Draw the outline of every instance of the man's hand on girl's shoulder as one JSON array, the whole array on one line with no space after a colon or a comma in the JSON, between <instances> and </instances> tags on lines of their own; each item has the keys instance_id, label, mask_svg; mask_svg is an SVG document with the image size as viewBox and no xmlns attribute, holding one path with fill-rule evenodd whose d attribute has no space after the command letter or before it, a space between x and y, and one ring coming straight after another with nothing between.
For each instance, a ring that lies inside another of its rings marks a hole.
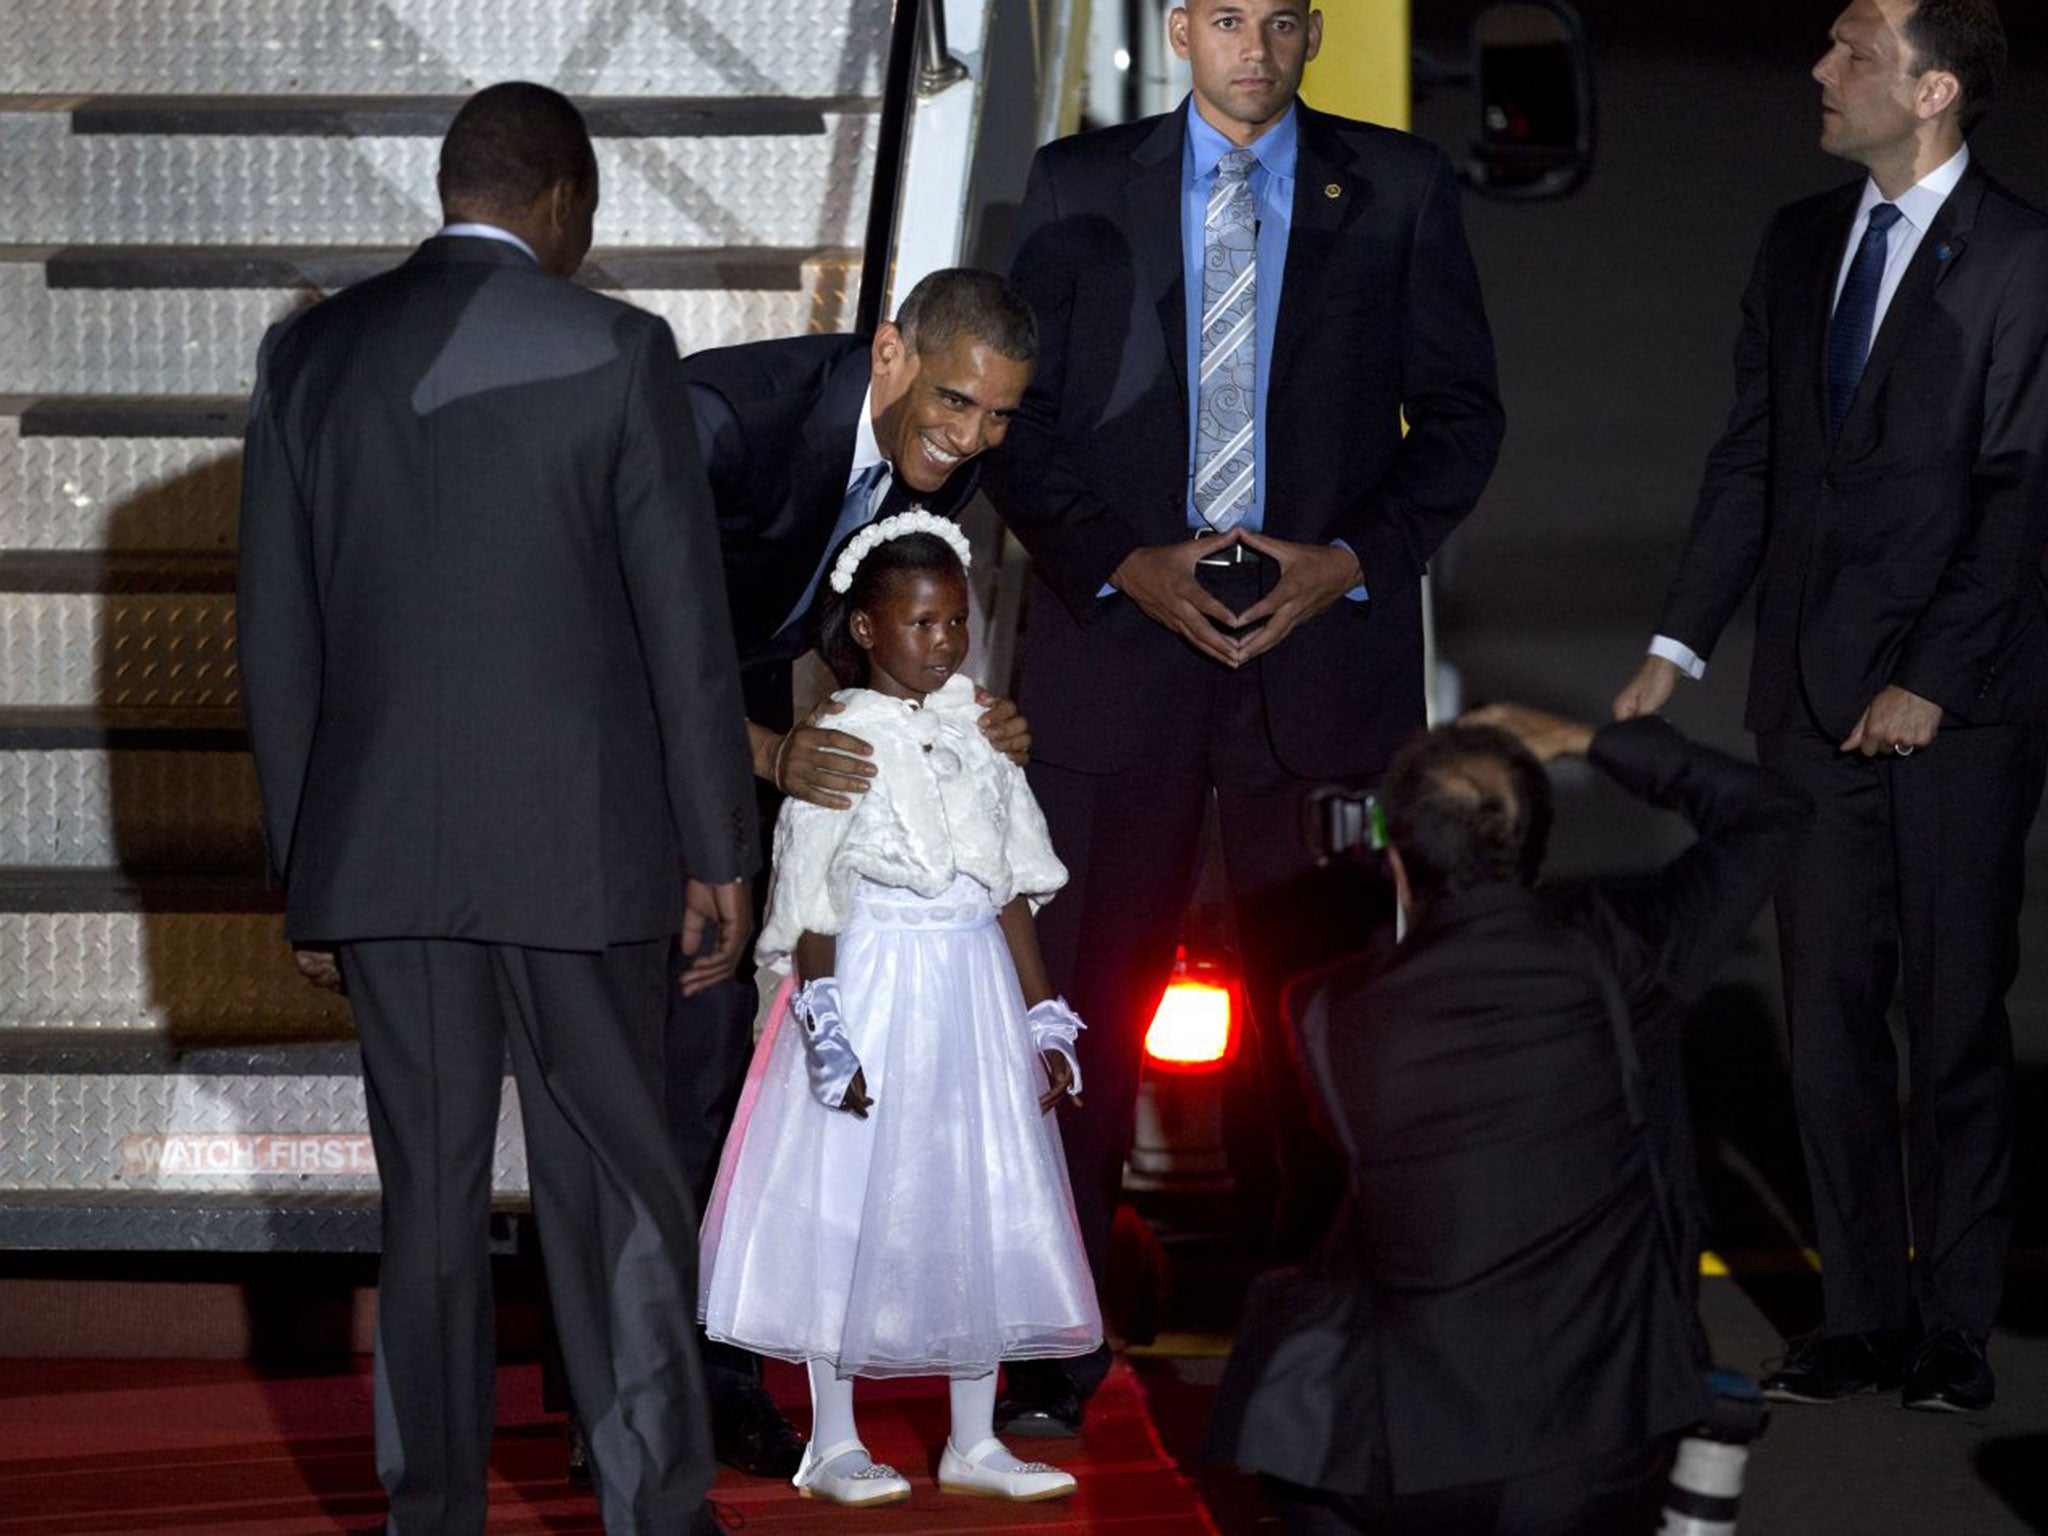
<instances>
[{"instance_id":1,"label":"man's hand on girl's shoulder","mask_svg":"<svg viewBox=\"0 0 2048 1536\"><path fill-rule=\"evenodd\" d=\"M1019 710L1014 701L977 686L975 696L978 703L984 706L980 719L981 729L994 748L1022 768L1028 763L1031 736L1028 722Z\"/></svg>"}]
</instances>

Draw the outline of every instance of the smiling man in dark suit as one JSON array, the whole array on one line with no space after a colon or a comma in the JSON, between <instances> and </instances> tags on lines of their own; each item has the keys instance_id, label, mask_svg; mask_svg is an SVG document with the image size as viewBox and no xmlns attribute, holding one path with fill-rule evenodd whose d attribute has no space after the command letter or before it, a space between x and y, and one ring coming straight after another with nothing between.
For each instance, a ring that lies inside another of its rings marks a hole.
<instances>
[{"instance_id":1,"label":"smiling man in dark suit","mask_svg":"<svg viewBox=\"0 0 2048 1536\"><path fill-rule=\"evenodd\" d=\"M1744 305L1734 415L1711 458L1691 534L1647 660L1614 704L1620 719L1663 708L1681 672L1696 676L1749 586L1758 585L1757 638L1746 715L1762 760L1811 793L1819 809L1777 895L1794 1086L1822 1265L1823 1324L1764 1384L1778 1401L1816 1402L1903 1384L1907 1406L1955 1410L1988 1406L1995 1388L1984 1347L1998 1308L2011 1225L2011 1040L2004 999L2016 970L2024 843L2048 765L2048 615L2040 572L2048 511L2048 219L1997 186L1971 158L1965 135L1992 102L2007 49L1992 0L1857 0L1840 14L1814 76L1821 86L1822 148L1868 169L1863 180L1783 209L1769 226ZM1899 1075L1886 1015L1902 970L1908 1046L1907 1169L1900 1164Z\"/></svg>"},{"instance_id":2,"label":"smiling man in dark suit","mask_svg":"<svg viewBox=\"0 0 2048 1536\"><path fill-rule=\"evenodd\" d=\"M1424 719L1424 565L1485 487L1503 434L1492 348L1449 160L1422 140L1313 111L1296 99L1304 68L1320 47L1322 18L1301 0L1192 0L1169 15L1172 46L1192 66L1193 92L1182 110L1054 143L1038 152L1023 203L1011 278L1035 309L1042 335L1038 374L1005 451L991 459L991 497L1035 559L1020 697L1034 728L1033 785L1075 881L1040 929L1056 980L1091 1026L1081 1046L1089 1092L1065 1129L1076 1202L1099 1279L1133 1120L1146 1018L1168 976L1210 795L1217 802L1272 1122L1281 1135L1282 1244L1302 1244L1319 1230L1339 1181L1334 1159L1311 1140L1274 1006L1283 979L1355 936L1361 898L1391 917L1391 898L1314 871L1297 818L1301 790L1318 781L1370 784ZM1108 1360L1105 1352L1080 1369L1057 1363L1012 1369L1012 1428L1070 1432Z\"/></svg>"},{"instance_id":3,"label":"smiling man in dark suit","mask_svg":"<svg viewBox=\"0 0 2048 1536\"><path fill-rule=\"evenodd\" d=\"M913 504L956 518L975 494L982 454L1002 441L1031 374L1037 336L1030 312L997 273L955 268L927 274L873 337L822 334L697 352L682 363L715 504L764 832L771 828L784 793L829 806L848 806L873 773L868 744L831 726L829 711L798 722L793 704L793 664L814 642L812 618L828 560L855 528ZM751 1056L757 997L749 966L733 979L700 989L686 976L672 999L668 1039L668 1113L685 1174L700 1202L707 1195ZM721 1461L757 1475L791 1476L802 1446L761 1385L758 1360L733 1346L704 1343L715 1443ZM1029 747L1029 729L1011 701L984 694L983 728L999 748L1021 759Z\"/></svg>"},{"instance_id":4,"label":"smiling man in dark suit","mask_svg":"<svg viewBox=\"0 0 2048 1536\"><path fill-rule=\"evenodd\" d=\"M732 972L751 926L747 877L759 860L734 657L710 504L673 337L664 321L568 282L590 246L599 168L580 113L554 90L513 82L479 92L458 113L441 150L444 229L401 266L284 321L266 338L250 410L240 530L237 656L272 860L287 890L286 929L313 979L346 986L356 1022L383 1198L375 1395L376 1453L395 1536L482 1536L496 1387L488 1235L491 1171L506 1054L518 1083L534 1203L572 1396L590 1430L603 1525L613 1536L716 1532L699 1360L688 1330L695 1303L696 1217L652 1091L675 935L704 982Z\"/></svg>"}]
</instances>

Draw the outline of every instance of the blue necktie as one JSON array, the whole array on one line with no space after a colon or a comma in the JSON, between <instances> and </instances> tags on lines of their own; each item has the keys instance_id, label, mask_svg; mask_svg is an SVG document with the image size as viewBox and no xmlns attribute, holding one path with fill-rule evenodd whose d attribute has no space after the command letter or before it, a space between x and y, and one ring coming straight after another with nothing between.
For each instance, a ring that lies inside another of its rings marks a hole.
<instances>
[{"instance_id":1,"label":"blue necktie","mask_svg":"<svg viewBox=\"0 0 2048 1536\"><path fill-rule=\"evenodd\" d=\"M1838 434L1864 371L1872 338L1877 302L1888 257L1888 231L1902 217L1896 205L1879 203L1870 210L1867 228L1853 259L1834 312L1827 341L1827 377L1830 438Z\"/></svg>"},{"instance_id":2,"label":"blue necktie","mask_svg":"<svg viewBox=\"0 0 2048 1536\"><path fill-rule=\"evenodd\" d=\"M1257 366L1256 307L1256 212L1248 178L1256 160L1250 151L1239 147L1223 155L1206 209L1203 248L1203 307L1197 401L1194 506L1214 531L1225 532L1250 513L1256 481L1255 446Z\"/></svg>"},{"instance_id":3,"label":"blue necktie","mask_svg":"<svg viewBox=\"0 0 2048 1536\"><path fill-rule=\"evenodd\" d=\"M800 625L808 613L829 566L840 546L851 534L869 521L876 488L890 472L889 463L882 461L869 467L848 488L840 512L826 544L825 550L802 595L778 634Z\"/></svg>"}]
</instances>

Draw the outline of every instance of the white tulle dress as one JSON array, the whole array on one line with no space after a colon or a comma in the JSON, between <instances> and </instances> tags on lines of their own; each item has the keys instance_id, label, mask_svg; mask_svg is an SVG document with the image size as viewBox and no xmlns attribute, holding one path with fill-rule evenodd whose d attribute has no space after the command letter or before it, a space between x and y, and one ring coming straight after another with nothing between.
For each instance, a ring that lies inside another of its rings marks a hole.
<instances>
[{"instance_id":1,"label":"white tulle dress","mask_svg":"<svg viewBox=\"0 0 2048 1536\"><path fill-rule=\"evenodd\" d=\"M762 965L785 972L801 932L837 934L836 965L847 1029L874 1104L866 1120L819 1104L809 1092L803 1028L779 1005L757 1049L702 1227L701 1313L708 1335L778 1359L831 1361L841 1376L982 1375L1002 1360L1088 1353L1103 1336L1054 1118L1038 1109L1046 1081L997 913L1016 894L1044 900L1066 880L1021 772L982 738L971 682L957 676L917 707L864 689L844 690L832 724L873 744L878 775L850 812L787 802L776 827L773 878L758 954Z\"/></svg>"}]
</instances>

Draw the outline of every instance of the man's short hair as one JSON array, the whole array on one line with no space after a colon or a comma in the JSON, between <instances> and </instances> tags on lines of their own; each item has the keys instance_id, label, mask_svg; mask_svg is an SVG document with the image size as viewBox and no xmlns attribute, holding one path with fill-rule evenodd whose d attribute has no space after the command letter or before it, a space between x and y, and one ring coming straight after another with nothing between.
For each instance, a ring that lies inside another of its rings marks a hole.
<instances>
[{"instance_id":1,"label":"man's short hair","mask_svg":"<svg viewBox=\"0 0 2048 1536\"><path fill-rule=\"evenodd\" d=\"M1536 758L1514 737L1493 727L1453 724L1432 731L1404 748L1390 769L1383 790L1389 842L1399 853L1415 902L1424 907L1438 898L1478 886L1506 883L1534 884L1545 856L1553 812L1550 782Z\"/></svg>"},{"instance_id":2,"label":"man's short hair","mask_svg":"<svg viewBox=\"0 0 2048 1536\"><path fill-rule=\"evenodd\" d=\"M1034 362L1038 351L1038 331L1031 309L999 274L976 268L948 268L931 272L914 287L899 307L894 321L921 358L945 350L964 336L982 341L1000 356L1015 362Z\"/></svg>"},{"instance_id":3,"label":"man's short hair","mask_svg":"<svg viewBox=\"0 0 2048 1536\"><path fill-rule=\"evenodd\" d=\"M2007 41L1995 0L1920 0L1901 28L1901 35L1914 57L1915 74L1939 69L1956 75L1962 89L1957 122L1967 135L1995 101L2008 59Z\"/></svg>"},{"instance_id":4,"label":"man's short hair","mask_svg":"<svg viewBox=\"0 0 2048 1536\"><path fill-rule=\"evenodd\" d=\"M597 164L585 121L576 106L563 94L538 84L516 81L491 85L469 98L458 112L442 142L437 185L444 206L511 214L524 212L559 181L567 179L586 192L596 184Z\"/></svg>"}]
</instances>

